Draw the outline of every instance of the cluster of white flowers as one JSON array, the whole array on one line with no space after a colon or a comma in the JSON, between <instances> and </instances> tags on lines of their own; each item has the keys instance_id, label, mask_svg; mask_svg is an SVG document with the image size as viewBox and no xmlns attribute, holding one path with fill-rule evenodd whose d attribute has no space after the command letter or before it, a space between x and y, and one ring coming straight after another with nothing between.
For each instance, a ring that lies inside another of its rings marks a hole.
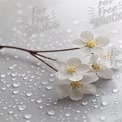
<instances>
[{"instance_id":1,"label":"cluster of white flowers","mask_svg":"<svg viewBox=\"0 0 122 122\"><path fill-rule=\"evenodd\" d=\"M88 31L85 31L80 34L81 39L73 40L73 45L74 45L80 48L79 50L82 55L88 56L89 60L90 61L86 64L82 63L80 59L81 58L73 57L69 58L66 62L61 61L57 61L55 64L55 66L57 69L58 70L55 75L59 79L58 83L57 92L59 96L59 98L63 98L69 96L70 98L71 99L75 101L82 99L84 94L94 94L96 91L96 86L91 83L98 81L99 78L109 79L113 77L113 73L112 68L113 68L110 64L110 55L107 51L107 53L105 53L105 48L108 44L109 43L109 39L107 37L101 36L98 37L94 39L94 37L92 33Z\"/></svg>"}]
</instances>

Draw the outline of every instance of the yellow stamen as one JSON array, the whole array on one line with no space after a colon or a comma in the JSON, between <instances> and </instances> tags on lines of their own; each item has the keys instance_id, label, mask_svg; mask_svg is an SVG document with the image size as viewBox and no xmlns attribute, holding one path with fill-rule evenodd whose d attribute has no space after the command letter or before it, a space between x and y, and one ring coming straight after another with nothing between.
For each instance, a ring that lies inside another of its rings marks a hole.
<instances>
[{"instance_id":1,"label":"yellow stamen","mask_svg":"<svg viewBox=\"0 0 122 122\"><path fill-rule=\"evenodd\" d=\"M72 73L76 71L76 67L72 66L73 67L68 67L67 70L68 73Z\"/></svg>"},{"instance_id":2,"label":"yellow stamen","mask_svg":"<svg viewBox=\"0 0 122 122\"><path fill-rule=\"evenodd\" d=\"M108 51L104 56L105 59L110 59L110 55Z\"/></svg>"},{"instance_id":3,"label":"yellow stamen","mask_svg":"<svg viewBox=\"0 0 122 122\"><path fill-rule=\"evenodd\" d=\"M96 72L97 72L101 71L101 67L97 64L93 64L92 67Z\"/></svg>"},{"instance_id":4,"label":"yellow stamen","mask_svg":"<svg viewBox=\"0 0 122 122\"><path fill-rule=\"evenodd\" d=\"M76 89L82 87L83 83L82 85L79 81L72 81L72 83L70 84L73 89Z\"/></svg>"},{"instance_id":5,"label":"yellow stamen","mask_svg":"<svg viewBox=\"0 0 122 122\"><path fill-rule=\"evenodd\" d=\"M94 47L97 43L93 41L87 41L86 46L87 47L91 48Z\"/></svg>"}]
</instances>

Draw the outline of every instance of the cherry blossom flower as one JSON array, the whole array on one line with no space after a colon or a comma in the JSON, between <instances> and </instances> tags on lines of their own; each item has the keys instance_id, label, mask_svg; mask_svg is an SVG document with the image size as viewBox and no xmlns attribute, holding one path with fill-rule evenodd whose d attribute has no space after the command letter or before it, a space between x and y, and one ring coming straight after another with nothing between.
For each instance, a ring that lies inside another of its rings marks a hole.
<instances>
[{"instance_id":1,"label":"cherry blossom flower","mask_svg":"<svg viewBox=\"0 0 122 122\"><path fill-rule=\"evenodd\" d=\"M82 99L84 94L94 94L96 92L96 88L95 85L91 84L92 83L98 80L98 76L94 73L92 72L88 72L90 73L85 73L87 74L83 75L83 79L78 81L73 81L67 80L69 79L59 81L59 85L57 89L57 92L60 99L64 98L65 97L69 96L71 100L77 101L81 99Z\"/></svg>"},{"instance_id":2,"label":"cherry blossom flower","mask_svg":"<svg viewBox=\"0 0 122 122\"><path fill-rule=\"evenodd\" d=\"M95 53L99 54L103 53L103 47L104 47L109 43L109 39L108 38L104 36L100 36L94 39L94 37L92 33L88 31L83 31L80 36L81 38L82 39L77 39L73 41L73 45L74 45L80 48L80 53L84 55L89 55L94 53L97 54Z\"/></svg>"},{"instance_id":3,"label":"cherry blossom flower","mask_svg":"<svg viewBox=\"0 0 122 122\"><path fill-rule=\"evenodd\" d=\"M57 69L58 70L55 74L57 78L62 80L67 79L74 81L79 80L81 80L83 78L83 74L89 71L90 70L90 66L87 64L82 64L81 60L80 59L76 57L71 57L73 58L69 58L66 62L58 61L54 64Z\"/></svg>"},{"instance_id":4,"label":"cherry blossom flower","mask_svg":"<svg viewBox=\"0 0 122 122\"><path fill-rule=\"evenodd\" d=\"M114 47L110 47L105 49L103 54L99 57L101 57L101 62L105 64L104 65L108 67L109 68L118 70L116 69L120 69L119 68L121 65L121 63L116 61L117 60L116 57L117 59L117 54L115 52L119 53L117 52L120 51L116 48Z\"/></svg>"},{"instance_id":5,"label":"cherry blossom flower","mask_svg":"<svg viewBox=\"0 0 122 122\"><path fill-rule=\"evenodd\" d=\"M90 58L89 63L90 64L93 71L100 77L104 79L109 79L113 77L113 72L109 67L108 68L106 64L105 66L105 64L97 54L93 54Z\"/></svg>"}]
</instances>

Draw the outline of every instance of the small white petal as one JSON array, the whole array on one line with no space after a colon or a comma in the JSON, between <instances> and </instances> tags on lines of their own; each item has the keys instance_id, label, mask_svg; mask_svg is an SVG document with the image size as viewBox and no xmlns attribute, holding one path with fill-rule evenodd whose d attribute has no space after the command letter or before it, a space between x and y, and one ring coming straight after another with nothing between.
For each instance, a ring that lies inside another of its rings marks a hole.
<instances>
[{"instance_id":1,"label":"small white petal","mask_svg":"<svg viewBox=\"0 0 122 122\"><path fill-rule=\"evenodd\" d=\"M79 52L83 55L90 55L92 53L91 49L87 47L84 47L80 49Z\"/></svg>"},{"instance_id":2,"label":"small white petal","mask_svg":"<svg viewBox=\"0 0 122 122\"><path fill-rule=\"evenodd\" d=\"M99 56L96 54L92 54L89 60L89 63L92 64L97 64L98 62Z\"/></svg>"},{"instance_id":3,"label":"small white petal","mask_svg":"<svg viewBox=\"0 0 122 122\"><path fill-rule=\"evenodd\" d=\"M77 72L81 73L85 73L89 71L90 70L90 66L86 64L81 64L77 66L76 71Z\"/></svg>"},{"instance_id":4,"label":"small white petal","mask_svg":"<svg viewBox=\"0 0 122 122\"><path fill-rule=\"evenodd\" d=\"M95 47L91 49L93 51L91 52L99 55L102 55L104 51L103 48L99 47Z\"/></svg>"},{"instance_id":5,"label":"small white petal","mask_svg":"<svg viewBox=\"0 0 122 122\"><path fill-rule=\"evenodd\" d=\"M83 94L81 90L82 89L74 89L70 88L69 95L70 99L74 100L72 101L77 101L83 98Z\"/></svg>"},{"instance_id":6,"label":"small white petal","mask_svg":"<svg viewBox=\"0 0 122 122\"><path fill-rule=\"evenodd\" d=\"M65 71L63 70L59 70L59 71L55 73L55 76L59 79L63 80L69 78L69 74Z\"/></svg>"},{"instance_id":7,"label":"small white petal","mask_svg":"<svg viewBox=\"0 0 122 122\"><path fill-rule=\"evenodd\" d=\"M70 86L67 84L60 84L58 88L57 89L57 93L59 97L59 98L63 98L68 96L69 88Z\"/></svg>"},{"instance_id":8,"label":"small white petal","mask_svg":"<svg viewBox=\"0 0 122 122\"><path fill-rule=\"evenodd\" d=\"M83 93L86 94L95 94L96 90L96 86L95 86L92 84L86 84L88 85L83 85L82 88Z\"/></svg>"},{"instance_id":9,"label":"small white petal","mask_svg":"<svg viewBox=\"0 0 122 122\"><path fill-rule=\"evenodd\" d=\"M105 46L110 42L108 38L103 36L100 36L96 38L95 41L97 41L98 44L96 46L100 47L104 47Z\"/></svg>"},{"instance_id":10,"label":"small white petal","mask_svg":"<svg viewBox=\"0 0 122 122\"><path fill-rule=\"evenodd\" d=\"M78 47L83 47L87 44L85 42L80 39L77 39L73 41L72 44Z\"/></svg>"},{"instance_id":11,"label":"small white petal","mask_svg":"<svg viewBox=\"0 0 122 122\"><path fill-rule=\"evenodd\" d=\"M83 31L80 36L82 40L83 39L85 41L93 40L94 37L92 33L88 31Z\"/></svg>"},{"instance_id":12,"label":"small white petal","mask_svg":"<svg viewBox=\"0 0 122 122\"><path fill-rule=\"evenodd\" d=\"M110 69L106 67L105 68L104 66L102 71L97 73L99 76L100 77L104 79L109 79L113 77L113 71Z\"/></svg>"},{"instance_id":13,"label":"small white petal","mask_svg":"<svg viewBox=\"0 0 122 122\"><path fill-rule=\"evenodd\" d=\"M67 61L67 65L69 66L76 65L76 66L80 64L81 64L81 60L80 59L76 57L71 57L73 58L69 58Z\"/></svg>"},{"instance_id":14,"label":"small white petal","mask_svg":"<svg viewBox=\"0 0 122 122\"><path fill-rule=\"evenodd\" d=\"M87 72L84 76L83 74L83 79L80 81L84 84L87 84L95 82L99 79L97 75L95 74L97 73L90 72L88 74Z\"/></svg>"},{"instance_id":15,"label":"small white petal","mask_svg":"<svg viewBox=\"0 0 122 122\"><path fill-rule=\"evenodd\" d=\"M54 66L58 69L63 69L67 66L66 65L64 62L60 61L56 61L55 63L54 61Z\"/></svg>"},{"instance_id":16,"label":"small white petal","mask_svg":"<svg viewBox=\"0 0 122 122\"><path fill-rule=\"evenodd\" d=\"M75 72L71 75L70 76L68 79L72 81L78 81L82 79L83 77L84 76L80 73Z\"/></svg>"},{"instance_id":17,"label":"small white petal","mask_svg":"<svg viewBox=\"0 0 122 122\"><path fill-rule=\"evenodd\" d=\"M64 79L66 80L59 80L58 82L59 86L61 84L65 84L63 85L67 84L70 84L72 82L68 79Z\"/></svg>"}]
</instances>

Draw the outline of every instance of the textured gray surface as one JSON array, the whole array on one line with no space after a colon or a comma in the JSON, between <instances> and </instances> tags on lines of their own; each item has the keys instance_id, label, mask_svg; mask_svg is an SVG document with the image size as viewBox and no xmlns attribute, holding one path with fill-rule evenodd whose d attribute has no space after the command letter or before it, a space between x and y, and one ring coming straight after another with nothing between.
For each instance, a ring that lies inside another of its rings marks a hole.
<instances>
[{"instance_id":1,"label":"textured gray surface","mask_svg":"<svg viewBox=\"0 0 122 122\"><path fill-rule=\"evenodd\" d=\"M66 122L99 122L103 121L108 122L122 122L122 99L121 95L122 91L122 79L121 70L117 72L112 80L101 80L95 84L97 87L97 91L95 95L85 95L84 99L75 103L68 98L57 101L57 97L55 91L55 83L57 79L55 77L52 70L37 60L32 57L28 54L20 51L6 49L0 51L0 122ZM96 36L101 35L105 35L109 37L112 44L121 47L122 43L122 29L121 27L122 21L113 22L93 30L89 22L91 18L88 15L88 7L91 6L95 8L99 1L87 0L83 1L79 0L41 0L0 0L0 44L12 45L26 48L31 49L45 50L50 49L58 49L72 47L71 43L73 39L78 38L81 31L88 30L92 31ZM33 37L25 36L27 32L23 33L23 27L18 23L23 19L23 15L28 18L31 17L33 7L43 8L44 7L48 9L50 15L50 11L53 10L56 12L56 18L60 24L57 28L39 32L39 33L34 32ZM71 52L63 53L55 53L45 54L47 55L61 59L70 57L74 55L76 56L80 56L79 52L73 51Z\"/></svg>"}]
</instances>

